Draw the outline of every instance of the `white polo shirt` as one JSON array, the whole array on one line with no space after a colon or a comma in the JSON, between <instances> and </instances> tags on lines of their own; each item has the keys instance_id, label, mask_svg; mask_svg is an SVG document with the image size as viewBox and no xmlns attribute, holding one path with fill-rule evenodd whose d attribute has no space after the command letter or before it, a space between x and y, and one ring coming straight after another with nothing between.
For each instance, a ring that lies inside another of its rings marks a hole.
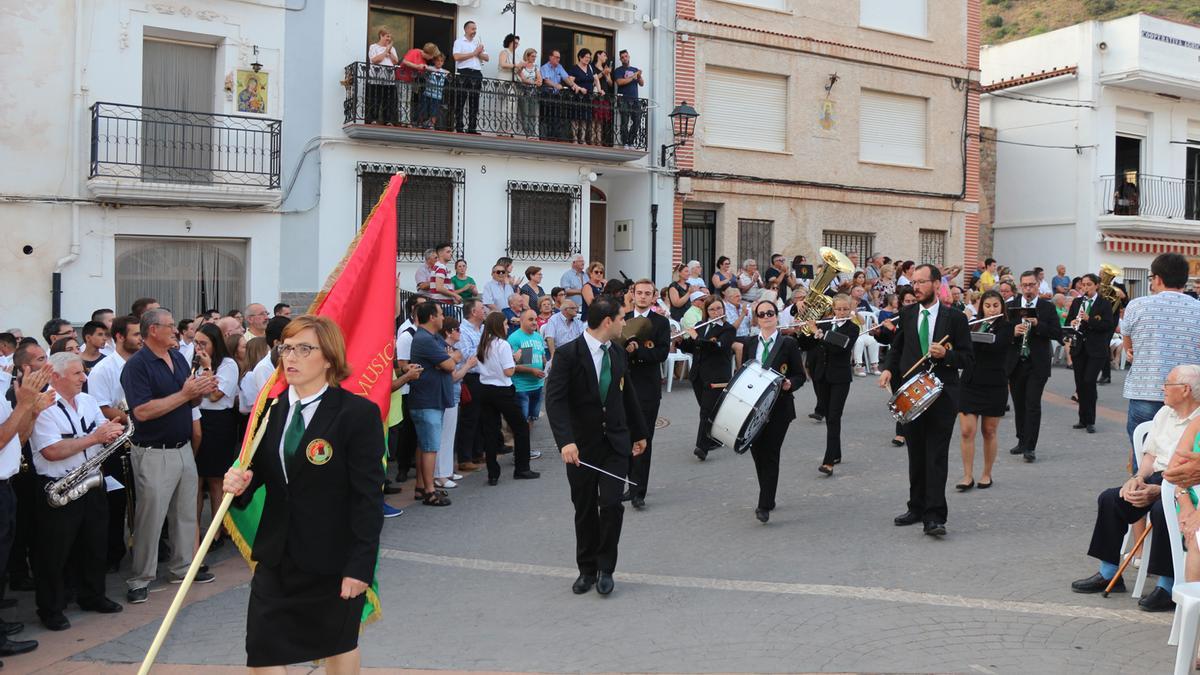
<instances>
[{"instance_id":1,"label":"white polo shirt","mask_svg":"<svg viewBox=\"0 0 1200 675\"><path fill-rule=\"evenodd\" d=\"M106 421L95 399L84 392L75 397L74 409L59 395L54 403L39 415L30 438L34 468L39 475L53 479L61 478L82 465L86 459L99 453L104 446L96 444L65 459L57 461L47 460L42 453L44 449L67 439L84 437Z\"/></svg>"},{"instance_id":2,"label":"white polo shirt","mask_svg":"<svg viewBox=\"0 0 1200 675\"><path fill-rule=\"evenodd\" d=\"M396 341L396 360L411 361L411 349L413 338L415 334L415 325L407 319L398 329ZM409 392L409 385L405 384L398 390L401 395L407 395Z\"/></svg>"},{"instance_id":3,"label":"white polo shirt","mask_svg":"<svg viewBox=\"0 0 1200 675\"><path fill-rule=\"evenodd\" d=\"M21 458L21 443L18 434L14 433L13 437L0 450L0 480L7 480L19 471ZM6 423L14 412L6 397L0 395L0 424Z\"/></svg>"},{"instance_id":4,"label":"white polo shirt","mask_svg":"<svg viewBox=\"0 0 1200 675\"><path fill-rule=\"evenodd\" d=\"M125 364L125 360L118 351L114 352L100 361L88 375L88 394L95 400L98 405L119 408L126 400L120 380L121 373Z\"/></svg>"}]
</instances>

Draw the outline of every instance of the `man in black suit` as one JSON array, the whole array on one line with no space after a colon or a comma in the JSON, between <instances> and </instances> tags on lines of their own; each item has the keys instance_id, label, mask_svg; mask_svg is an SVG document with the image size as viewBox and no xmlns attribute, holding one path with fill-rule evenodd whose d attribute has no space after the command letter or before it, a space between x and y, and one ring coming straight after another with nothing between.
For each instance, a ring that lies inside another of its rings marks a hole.
<instances>
[{"instance_id":1,"label":"man in black suit","mask_svg":"<svg viewBox=\"0 0 1200 675\"><path fill-rule=\"evenodd\" d=\"M1110 358L1110 342L1116 325L1111 304L1097 293L1100 280L1097 275L1089 273L1080 278L1079 287L1083 295L1072 302L1067 318L1067 325L1076 326L1078 333L1071 346L1071 350L1079 412L1078 422L1072 427L1076 429L1086 429L1088 433L1095 433L1095 413L1097 401L1097 380L1105 362Z\"/></svg>"},{"instance_id":2,"label":"man in black suit","mask_svg":"<svg viewBox=\"0 0 1200 675\"><path fill-rule=\"evenodd\" d=\"M887 368L880 374L879 387L888 389L893 379L900 380L927 354L933 365L932 373L945 385L942 393L924 413L906 426L910 487L907 511L894 519L895 525L902 526L923 522L925 535L942 536L946 534L947 506L945 496L949 442L953 431L958 405L959 370L973 365L974 358L967 319L962 312L940 304L938 297L942 274L936 266L924 264L915 268L911 280L917 302L901 309L897 330L888 353ZM940 344L943 339L949 339L949 345Z\"/></svg>"},{"instance_id":3,"label":"man in black suit","mask_svg":"<svg viewBox=\"0 0 1200 675\"><path fill-rule=\"evenodd\" d=\"M646 446L647 431L636 394L630 380L624 351L618 346L624 322L620 305L611 297L601 296L588 306L588 327L582 336L557 350L547 381L545 400L551 429L565 464L575 511L575 527L579 576L571 588L575 594L584 594L595 584L599 593L607 596L614 588L613 578L623 517L621 498L623 482L581 465L581 461L619 476L627 475L631 455L640 455Z\"/></svg>"},{"instance_id":4,"label":"man in black suit","mask_svg":"<svg viewBox=\"0 0 1200 675\"><path fill-rule=\"evenodd\" d=\"M1013 338L1008 346L1005 363L1005 370L1008 376L1014 411L1017 445L1010 450L1011 455L1022 454L1026 462L1036 461L1036 448L1040 430L1042 393L1051 373L1052 340L1061 340L1062 333L1054 303L1039 298L1039 281L1035 272L1027 271L1020 276L1020 294L1008 304L1009 308L1033 309L1037 314L1023 323L1014 322Z\"/></svg>"},{"instance_id":5,"label":"man in black suit","mask_svg":"<svg viewBox=\"0 0 1200 675\"><path fill-rule=\"evenodd\" d=\"M670 324L666 317L650 310L657 297L654 283L648 279L641 279L634 284L634 310L624 316L627 321L636 318L645 318L650 321L652 328L649 340L639 343L633 339L625 345L627 354L629 379L636 393L646 425L646 446L644 452L631 458L630 479L638 485L629 489L627 495L635 509L644 509L653 448L653 439L662 390L662 364L667 360L670 344Z\"/></svg>"}]
</instances>

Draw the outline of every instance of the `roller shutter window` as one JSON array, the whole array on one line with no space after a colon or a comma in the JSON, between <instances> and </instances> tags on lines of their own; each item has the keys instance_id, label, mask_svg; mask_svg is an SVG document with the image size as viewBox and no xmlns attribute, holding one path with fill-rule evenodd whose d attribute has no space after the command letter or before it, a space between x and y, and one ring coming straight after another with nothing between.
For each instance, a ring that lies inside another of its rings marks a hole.
<instances>
[{"instance_id":1,"label":"roller shutter window","mask_svg":"<svg viewBox=\"0 0 1200 675\"><path fill-rule=\"evenodd\" d=\"M860 0L860 26L890 32L921 37L927 37L927 0Z\"/></svg>"},{"instance_id":2,"label":"roller shutter window","mask_svg":"<svg viewBox=\"0 0 1200 675\"><path fill-rule=\"evenodd\" d=\"M860 101L860 161L915 166L926 166L927 120L927 99L863 89Z\"/></svg>"},{"instance_id":3,"label":"roller shutter window","mask_svg":"<svg viewBox=\"0 0 1200 675\"><path fill-rule=\"evenodd\" d=\"M704 144L752 150L786 152L788 96L787 92L788 78L783 76L720 68L708 68L705 73L703 87L705 94L703 110L705 114L699 119L704 128Z\"/></svg>"}]
</instances>

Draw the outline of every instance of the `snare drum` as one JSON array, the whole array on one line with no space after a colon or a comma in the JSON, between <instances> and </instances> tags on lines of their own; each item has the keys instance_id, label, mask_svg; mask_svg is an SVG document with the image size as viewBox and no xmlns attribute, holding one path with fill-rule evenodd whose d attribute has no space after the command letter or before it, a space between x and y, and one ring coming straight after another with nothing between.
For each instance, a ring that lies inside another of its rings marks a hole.
<instances>
[{"instance_id":1,"label":"snare drum","mask_svg":"<svg viewBox=\"0 0 1200 675\"><path fill-rule=\"evenodd\" d=\"M901 423L906 424L913 422L935 402L944 389L944 383L931 373L923 371L913 376L902 385L889 400L888 407L895 419Z\"/></svg>"},{"instance_id":2,"label":"snare drum","mask_svg":"<svg viewBox=\"0 0 1200 675\"><path fill-rule=\"evenodd\" d=\"M764 368L759 362L754 360L744 363L723 391L718 401L712 425L711 437L727 447L731 447L739 454L745 453L756 439L768 420L772 407L782 388L783 376L773 370Z\"/></svg>"}]
</instances>

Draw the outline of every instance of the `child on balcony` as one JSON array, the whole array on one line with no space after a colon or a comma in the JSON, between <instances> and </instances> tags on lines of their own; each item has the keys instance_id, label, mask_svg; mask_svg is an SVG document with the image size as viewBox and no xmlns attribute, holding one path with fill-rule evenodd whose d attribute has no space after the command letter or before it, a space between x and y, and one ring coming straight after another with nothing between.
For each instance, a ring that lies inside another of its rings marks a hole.
<instances>
[{"instance_id":1,"label":"child on balcony","mask_svg":"<svg viewBox=\"0 0 1200 675\"><path fill-rule=\"evenodd\" d=\"M439 53L425 72L425 84L421 96L417 124L428 129L433 129L440 114L448 72L442 68L445 60L444 55Z\"/></svg>"}]
</instances>

